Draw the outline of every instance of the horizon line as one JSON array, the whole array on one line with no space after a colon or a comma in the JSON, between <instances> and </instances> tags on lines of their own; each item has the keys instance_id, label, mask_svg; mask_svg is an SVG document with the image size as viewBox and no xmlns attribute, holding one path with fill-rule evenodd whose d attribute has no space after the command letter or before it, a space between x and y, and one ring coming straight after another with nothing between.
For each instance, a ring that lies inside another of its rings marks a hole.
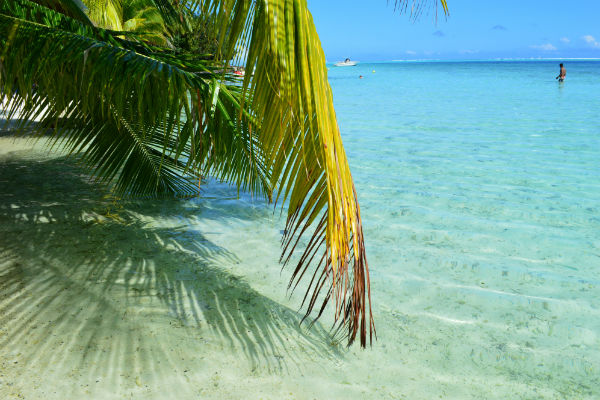
<instances>
[{"instance_id":1,"label":"horizon line","mask_svg":"<svg viewBox=\"0 0 600 400\"><path fill-rule=\"evenodd\" d=\"M357 61L360 63L380 63L403 62L469 62L502 61L555 61L559 60L582 61L600 61L600 57L523 57L517 57L513 58L507 57L498 57L496 58L466 59L445 59L439 58L407 59L377 60ZM334 63L339 61L331 61L327 60L326 63Z\"/></svg>"}]
</instances>

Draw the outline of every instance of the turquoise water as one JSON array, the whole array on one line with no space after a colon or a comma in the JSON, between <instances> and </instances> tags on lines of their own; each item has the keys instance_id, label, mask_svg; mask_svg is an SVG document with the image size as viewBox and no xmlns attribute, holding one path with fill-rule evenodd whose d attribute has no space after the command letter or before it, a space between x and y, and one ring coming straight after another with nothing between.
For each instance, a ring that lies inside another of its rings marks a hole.
<instances>
[{"instance_id":1,"label":"turquoise water","mask_svg":"<svg viewBox=\"0 0 600 400\"><path fill-rule=\"evenodd\" d=\"M553 79L558 73L558 62L479 62L457 63L414 63L363 64L355 68L331 68L330 75L339 122L361 202L373 279L374 300L378 310L429 320L439 329L435 339L447 346L449 364L473 347L466 361L474 374L488 375L491 381L502 376L555 390L569 398L600 397L600 112L600 62L566 62L568 74L564 85ZM453 375L453 368L439 368L447 374ZM397 325L410 331L410 323Z\"/></svg>"},{"instance_id":2,"label":"turquoise water","mask_svg":"<svg viewBox=\"0 0 600 400\"><path fill-rule=\"evenodd\" d=\"M329 335L330 314L312 329L299 325L301 294L287 295L285 288L291 272L278 264L283 219L264 203L219 184L209 184L201 199L116 202L84 177L73 161L0 136L0 397L53 398L116 398L162 399L171 397L213 399L598 399L600 393L600 62L567 62L567 82L557 83L558 62L532 62L381 63L329 69L338 119L361 204L371 276L374 314L379 339L370 349L344 348Z\"/></svg>"}]
</instances>

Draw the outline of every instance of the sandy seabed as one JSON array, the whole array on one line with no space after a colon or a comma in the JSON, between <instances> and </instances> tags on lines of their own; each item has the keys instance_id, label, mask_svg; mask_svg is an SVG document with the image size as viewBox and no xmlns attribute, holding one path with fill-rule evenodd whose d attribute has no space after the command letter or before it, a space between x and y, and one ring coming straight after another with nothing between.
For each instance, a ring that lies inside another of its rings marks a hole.
<instances>
[{"instance_id":1,"label":"sandy seabed","mask_svg":"<svg viewBox=\"0 0 600 400\"><path fill-rule=\"evenodd\" d=\"M223 211L179 200L130 201L118 200L106 195L106 188L92 183L74 160L46 151L44 142L0 137L0 368L0 398L157 398L314 398L322 390L332 395L346 393L349 382L340 382L337 388L321 383L333 369L338 369L345 350L318 324L311 329L300 325L301 314L267 297L252 287L236 270L242 270L241 259L209 238L224 228L218 220ZM215 231L204 233L189 225L202 217L214 224ZM285 294L285 280L271 267L281 293ZM249 244L261 238L233 238ZM277 233L273 226L273 242L277 249ZM275 252L272 266L278 266Z\"/></svg>"},{"instance_id":2,"label":"sandy seabed","mask_svg":"<svg viewBox=\"0 0 600 400\"><path fill-rule=\"evenodd\" d=\"M0 136L0 399L130 399L425 399L444 398L467 399L587 399L598 398L598 366L581 357L557 361L556 355L540 353L532 357L525 347L501 338L503 330L484 319L444 317L429 311L411 315L415 295L432 296L424 286L413 285L413 292L378 291L375 311L380 339L369 349L347 348L329 335L327 319L309 329L301 321L299 293L290 299L285 292L290 270L281 273L278 257L283 220L257 200L222 200L229 192L218 185L205 199L137 201L114 200L103 186L92 183L73 158L46 151L44 142ZM545 313L554 303L542 300L522 306L534 313ZM527 330L539 329L542 336L551 336L547 322L531 318ZM598 343L597 333L589 332L582 345ZM439 294L432 301L451 301ZM522 305L514 299L515 310Z\"/></svg>"}]
</instances>

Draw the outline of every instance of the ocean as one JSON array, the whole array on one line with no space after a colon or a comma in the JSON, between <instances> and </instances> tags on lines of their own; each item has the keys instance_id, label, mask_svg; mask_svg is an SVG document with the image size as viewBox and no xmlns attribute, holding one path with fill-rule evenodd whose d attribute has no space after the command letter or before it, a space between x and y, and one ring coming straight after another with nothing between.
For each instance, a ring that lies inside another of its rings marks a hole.
<instances>
[{"instance_id":1,"label":"ocean","mask_svg":"<svg viewBox=\"0 0 600 400\"><path fill-rule=\"evenodd\" d=\"M600 61L566 60L567 80L557 83L558 61L520 61L360 63L357 67L328 68L338 120L361 206L378 339L365 350L339 342L330 335L331 312L312 327L300 323L302 294L285 291L292 268L281 269L279 259L284 217L263 202L218 182L209 183L199 198L185 200L129 201L110 198L102 188L89 182L73 160L47 152L42 144L0 135L0 397L62 398L343 399L599 399L600 391Z\"/></svg>"}]
</instances>

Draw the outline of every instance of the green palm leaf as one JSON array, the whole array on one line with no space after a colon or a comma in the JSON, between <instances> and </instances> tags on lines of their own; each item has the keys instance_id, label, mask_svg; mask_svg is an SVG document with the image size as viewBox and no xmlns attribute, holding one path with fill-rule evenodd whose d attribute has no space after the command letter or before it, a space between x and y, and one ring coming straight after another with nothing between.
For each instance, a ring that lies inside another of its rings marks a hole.
<instances>
[{"instance_id":1,"label":"green palm leaf","mask_svg":"<svg viewBox=\"0 0 600 400\"><path fill-rule=\"evenodd\" d=\"M20 110L23 126L35 119L42 119L48 123L55 121L54 136L72 152L81 151L84 162L91 167L98 179L110 181L116 178L115 190L120 194L179 193L189 194L198 188L189 182L186 173L215 175L262 194L270 195L271 191L257 142L249 137L251 119L240 120L239 113L242 94L238 84L224 82L213 71L218 65L200 60L170 62L171 55L159 52L151 53L146 47L131 49L119 47L119 43L137 45L115 39L113 44L82 35L85 31L69 32L0 14L0 34L5 50L2 54L2 100L12 99L11 116ZM69 123L63 127L58 121L66 118Z\"/></svg>"}]
</instances>

